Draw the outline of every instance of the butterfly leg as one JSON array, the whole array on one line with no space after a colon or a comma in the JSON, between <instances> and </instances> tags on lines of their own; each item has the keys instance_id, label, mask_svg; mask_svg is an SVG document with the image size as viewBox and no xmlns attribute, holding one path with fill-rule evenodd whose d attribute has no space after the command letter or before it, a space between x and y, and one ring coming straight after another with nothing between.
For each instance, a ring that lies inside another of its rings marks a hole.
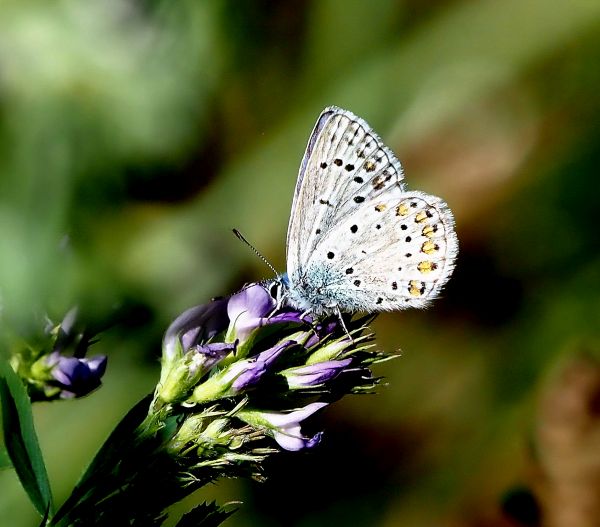
<instances>
[{"instance_id":1,"label":"butterfly leg","mask_svg":"<svg viewBox=\"0 0 600 527\"><path fill-rule=\"evenodd\" d=\"M352 336L349 332L343 318L341 311L337 305L336 304L335 308L337 316L344 331L352 343L354 344L354 340Z\"/></svg>"}]
</instances>

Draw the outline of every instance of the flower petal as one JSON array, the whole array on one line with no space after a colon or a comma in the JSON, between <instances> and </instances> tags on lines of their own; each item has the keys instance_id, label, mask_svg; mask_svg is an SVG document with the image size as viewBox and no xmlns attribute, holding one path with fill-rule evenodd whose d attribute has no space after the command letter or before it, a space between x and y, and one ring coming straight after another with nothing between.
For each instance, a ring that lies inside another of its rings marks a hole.
<instances>
[{"instance_id":1,"label":"flower petal","mask_svg":"<svg viewBox=\"0 0 600 527\"><path fill-rule=\"evenodd\" d=\"M238 393L255 385L259 382L262 376L267 373L272 365L285 350L291 346L297 345L294 341L285 341L261 353L253 358L236 364L245 364L245 369L234 381L231 387L233 393Z\"/></svg>"},{"instance_id":2,"label":"flower petal","mask_svg":"<svg viewBox=\"0 0 600 527\"><path fill-rule=\"evenodd\" d=\"M290 451L296 451L313 448L319 444L322 438L323 432L319 432L311 438L307 438L303 436L295 436L287 434L288 433L275 432L273 436L276 442L284 449Z\"/></svg>"},{"instance_id":3,"label":"flower petal","mask_svg":"<svg viewBox=\"0 0 600 527\"><path fill-rule=\"evenodd\" d=\"M276 303L267 290L261 284L252 284L230 298L227 307L227 311L229 318L235 329L235 336L243 341L257 328L263 325L266 316L272 312L275 307Z\"/></svg>"},{"instance_id":4,"label":"flower petal","mask_svg":"<svg viewBox=\"0 0 600 527\"><path fill-rule=\"evenodd\" d=\"M269 314L275 307L276 303L267 290L260 284L252 284L234 295L228 300L227 310L230 320L236 320L240 315L244 314L250 318L260 318Z\"/></svg>"},{"instance_id":5,"label":"flower petal","mask_svg":"<svg viewBox=\"0 0 600 527\"><path fill-rule=\"evenodd\" d=\"M326 361L305 366L293 368L291 368L281 373L287 377L289 388L299 388L320 385L336 377L352 363L352 358L347 359Z\"/></svg>"},{"instance_id":6,"label":"flower petal","mask_svg":"<svg viewBox=\"0 0 600 527\"><path fill-rule=\"evenodd\" d=\"M105 372L107 360L106 356L99 355L88 359L86 358L81 359L73 357L55 356L49 357L49 365L52 365L51 374L53 378L58 382L62 390L61 395L62 398L80 397L86 395L96 388L101 384L101 378Z\"/></svg>"},{"instance_id":7,"label":"flower petal","mask_svg":"<svg viewBox=\"0 0 600 527\"><path fill-rule=\"evenodd\" d=\"M217 364L236 349L237 341L233 343L224 343L218 342L201 345L197 345L189 349L190 356L189 377L201 376Z\"/></svg>"},{"instance_id":8,"label":"flower petal","mask_svg":"<svg viewBox=\"0 0 600 527\"><path fill-rule=\"evenodd\" d=\"M177 348L180 342L184 352L197 344L205 341L211 338L218 333L226 329L229 321L227 315L227 299L219 299L206 304L195 306L185 311L172 322L165 334L163 341L163 356L165 360L170 361L176 354Z\"/></svg>"},{"instance_id":9,"label":"flower petal","mask_svg":"<svg viewBox=\"0 0 600 527\"><path fill-rule=\"evenodd\" d=\"M314 402L316 403L311 403L298 410L287 413L277 412L261 412L261 417L274 427L286 429L290 429L294 426L298 426L300 422L307 418L328 404L324 402Z\"/></svg>"},{"instance_id":10,"label":"flower petal","mask_svg":"<svg viewBox=\"0 0 600 527\"><path fill-rule=\"evenodd\" d=\"M284 323L310 323L312 319L308 316L302 316L302 313L295 311L281 311L271 317L265 322L269 324Z\"/></svg>"}]
</instances>

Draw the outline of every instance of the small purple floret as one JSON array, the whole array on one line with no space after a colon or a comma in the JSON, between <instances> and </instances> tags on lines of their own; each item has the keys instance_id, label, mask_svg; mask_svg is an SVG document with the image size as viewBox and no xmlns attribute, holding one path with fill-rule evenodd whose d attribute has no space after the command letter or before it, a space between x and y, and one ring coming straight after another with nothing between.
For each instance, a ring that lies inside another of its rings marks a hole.
<instances>
[{"instance_id":1,"label":"small purple floret","mask_svg":"<svg viewBox=\"0 0 600 527\"><path fill-rule=\"evenodd\" d=\"M51 374L61 388L60 398L70 398L81 397L88 394L95 389L101 384L101 379L106 369L107 357L103 355L99 355L88 358L64 357L58 352L52 352L47 359L47 363L51 368Z\"/></svg>"},{"instance_id":2,"label":"small purple floret","mask_svg":"<svg viewBox=\"0 0 600 527\"><path fill-rule=\"evenodd\" d=\"M266 322L270 324L281 323L310 323L310 317L301 317L301 313L297 311L283 311L267 319L269 320Z\"/></svg>"},{"instance_id":3,"label":"small purple floret","mask_svg":"<svg viewBox=\"0 0 600 527\"><path fill-rule=\"evenodd\" d=\"M166 361L174 358L179 340L184 351L188 350L197 344L205 341L213 337L218 333L225 330L229 322L227 314L228 299L219 299L206 304L193 307L187 310L178 317L173 322L168 328L163 341L163 351Z\"/></svg>"},{"instance_id":4,"label":"small purple floret","mask_svg":"<svg viewBox=\"0 0 600 527\"><path fill-rule=\"evenodd\" d=\"M304 346L308 349L314 346L324 339L328 336L334 333L340 326L338 319L334 319L319 324L315 327L315 331L307 341Z\"/></svg>"},{"instance_id":5,"label":"small purple floret","mask_svg":"<svg viewBox=\"0 0 600 527\"><path fill-rule=\"evenodd\" d=\"M264 287L259 284L254 284L234 295L230 298L227 307L227 313L231 322L235 324L235 328L236 336L242 340L246 339L253 330L260 326L264 325L267 316L272 312L276 305L275 301Z\"/></svg>"},{"instance_id":6,"label":"small purple floret","mask_svg":"<svg viewBox=\"0 0 600 527\"><path fill-rule=\"evenodd\" d=\"M290 386L297 387L308 387L322 384L336 377L352 363L352 358L347 359L326 361L306 366L295 368L287 375Z\"/></svg>"},{"instance_id":7,"label":"small purple floret","mask_svg":"<svg viewBox=\"0 0 600 527\"><path fill-rule=\"evenodd\" d=\"M257 384L264 375L269 372L270 368L283 352L291 346L296 345L295 341L286 341L258 354L256 357L244 362L238 363L243 370L236 378L232 384L232 390L237 393L243 390L247 390Z\"/></svg>"},{"instance_id":8,"label":"small purple floret","mask_svg":"<svg viewBox=\"0 0 600 527\"><path fill-rule=\"evenodd\" d=\"M194 359L190 368L190 375L195 375L196 371L193 364L197 364L197 368L202 368L203 371L207 371L216 365L228 355L236 349L238 341L231 343L226 343L218 342L201 345L196 345L189 350L189 352L194 354Z\"/></svg>"},{"instance_id":9,"label":"small purple floret","mask_svg":"<svg viewBox=\"0 0 600 527\"><path fill-rule=\"evenodd\" d=\"M315 447L320 441L323 433L318 433L309 439L301 434L301 422L328 404L324 402L316 402L310 404L299 410L288 413L265 412L261 414L262 418L275 428L273 437L282 448L291 451L295 451Z\"/></svg>"},{"instance_id":10,"label":"small purple floret","mask_svg":"<svg viewBox=\"0 0 600 527\"><path fill-rule=\"evenodd\" d=\"M246 339L256 328L271 324L284 323L301 323L310 322L309 317L301 317L301 313L291 310L282 311L273 316L270 316L276 307L276 302L266 288L260 284L253 284L231 297L227 307L227 312L231 322L235 324L235 335L242 340Z\"/></svg>"}]
</instances>

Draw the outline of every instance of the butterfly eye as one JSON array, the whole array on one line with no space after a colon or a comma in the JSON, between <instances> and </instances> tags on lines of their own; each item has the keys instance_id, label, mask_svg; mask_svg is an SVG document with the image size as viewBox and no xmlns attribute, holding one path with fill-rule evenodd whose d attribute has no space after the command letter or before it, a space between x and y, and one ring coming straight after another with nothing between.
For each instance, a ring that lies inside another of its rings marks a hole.
<instances>
[{"instance_id":1,"label":"butterfly eye","mask_svg":"<svg viewBox=\"0 0 600 527\"><path fill-rule=\"evenodd\" d=\"M283 285L283 284L278 281L273 281L269 288L269 293L273 298L278 299L284 286Z\"/></svg>"}]
</instances>

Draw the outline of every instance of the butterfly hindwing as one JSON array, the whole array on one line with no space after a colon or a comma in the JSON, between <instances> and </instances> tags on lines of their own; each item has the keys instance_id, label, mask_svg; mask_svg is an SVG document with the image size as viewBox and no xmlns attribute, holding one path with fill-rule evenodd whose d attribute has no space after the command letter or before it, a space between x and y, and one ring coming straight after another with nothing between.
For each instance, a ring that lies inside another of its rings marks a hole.
<instances>
[{"instance_id":1,"label":"butterfly hindwing","mask_svg":"<svg viewBox=\"0 0 600 527\"><path fill-rule=\"evenodd\" d=\"M445 203L439 198L419 192L407 192L400 198L370 200L361 205L356 212L338 223L317 246L303 269L303 275L309 279L300 282L305 296L314 310L319 311L318 305L323 303L328 310L335 304L342 312L393 310L424 306L436 297L452 272L458 247L452 214ZM326 288L326 295L321 298L319 288Z\"/></svg>"}]
</instances>

